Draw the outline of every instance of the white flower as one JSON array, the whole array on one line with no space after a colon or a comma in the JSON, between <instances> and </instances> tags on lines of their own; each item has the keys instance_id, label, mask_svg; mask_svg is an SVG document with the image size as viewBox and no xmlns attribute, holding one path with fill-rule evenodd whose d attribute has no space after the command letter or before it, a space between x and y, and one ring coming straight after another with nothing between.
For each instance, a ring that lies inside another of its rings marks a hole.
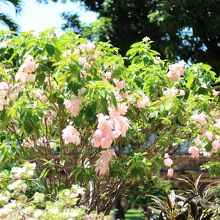
<instances>
[{"instance_id":1,"label":"white flower","mask_svg":"<svg viewBox=\"0 0 220 220\"><path fill-rule=\"evenodd\" d=\"M19 179L20 180L17 180L14 182L8 185L8 188L10 191L14 191L25 192L25 191L27 187L27 186L23 181Z\"/></svg>"},{"instance_id":2,"label":"white flower","mask_svg":"<svg viewBox=\"0 0 220 220\"><path fill-rule=\"evenodd\" d=\"M42 215L43 211L39 209L36 209L33 214L34 217L37 218L38 218Z\"/></svg>"},{"instance_id":3,"label":"white flower","mask_svg":"<svg viewBox=\"0 0 220 220\"><path fill-rule=\"evenodd\" d=\"M24 167L13 167L11 170L11 174L14 179L27 178L31 178L29 177L33 176L36 166L36 164L35 163L31 163L27 162L22 166Z\"/></svg>"},{"instance_id":4,"label":"white flower","mask_svg":"<svg viewBox=\"0 0 220 220\"><path fill-rule=\"evenodd\" d=\"M4 204L8 202L10 199L10 193L8 191L4 191L0 193L0 203L4 203Z\"/></svg>"},{"instance_id":5,"label":"white flower","mask_svg":"<svg viewBox=\"0 0 220 220\"><path fill-rule=\"evenodd\" d=\"M150 40L151 39L147 36L146 36L141 40L144 42L146 42Z\"/></svg>"},{"instance_id":6,"label":"white flower","mask_svg":"<svg viewBox=\"0 0 220 220\"><path fill-rule=\"evenodd\" d=\"M181 96L185 96L185 91L183 90L181 90L179 91Z\"/></svg>"}]
</instances>

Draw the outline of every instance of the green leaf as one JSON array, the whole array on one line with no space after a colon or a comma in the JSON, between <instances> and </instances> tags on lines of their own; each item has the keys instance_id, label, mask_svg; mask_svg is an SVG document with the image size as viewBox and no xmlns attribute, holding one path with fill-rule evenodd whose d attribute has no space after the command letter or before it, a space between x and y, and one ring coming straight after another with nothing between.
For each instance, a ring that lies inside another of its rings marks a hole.
<instances>
[{"instance_id":1,"label":"green leaf","mask_svg":"<svg viewBox=\"0 0 220 220\"><path fill-rule=\"evenodd\" d=\"M187 75L187 81L186 86L189 90L190 89L192 84L193 84L194 80L194 74L195 73L191 72Z\"/></svg>"},{"instance_id":2,"label":"green leaf","mask_svg":"<svg viewBox=\"0 0 220 220\"><path fill-rule=\"evenodd\" d=\"M177 113L178 122L181 124L184 124L184 119L182 111L181 112L178 108Z\"/></svg>"},{"instance_id":3,"label":"green leaf","mask_svg":"<svg viewBox=\"0 0 220 220\"><path fill-rule=\"evenodd\" d=\"M50 56L53 56L55 53L55 49L53 45L51 44L46 44L46 47L45 45L46 50Z\"/></svg>"},{"instance_id":4,"label":"green leaf","mask_svg":"<svg viewBox=\"0 0 220 220\"><path fill-rule=\"evenodd\" d=\"M39 179L42 179L46 177L50 170L49 166L48 168L47 166L41 173L39 177Z\"/></svg>"},{"instance_id":5,"label":"green leaf","mask_svg":"<svg viewBox=\"0 0 220 220\"><path fill-rule=\"evenodd\" d=\"M115 108L117 109L117 102L115 96L113 92L111 92L110 96L111 94L111 100Z\"/></svg>"}]
</instances>

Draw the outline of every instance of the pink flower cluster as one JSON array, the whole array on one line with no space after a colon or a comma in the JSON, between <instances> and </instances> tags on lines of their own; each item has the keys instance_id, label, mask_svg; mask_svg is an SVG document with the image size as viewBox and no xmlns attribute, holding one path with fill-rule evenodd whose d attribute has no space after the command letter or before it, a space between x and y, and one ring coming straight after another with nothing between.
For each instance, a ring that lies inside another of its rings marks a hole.
<instances>
[{"instance_id":1,"label":"pink flower cluster","mask_svg":"<svg viewBox=\"0 0 220 220\"><path fill-rule=\"evenodd\" d=\"M138 101L136 106L138 107L136 108L142 109L146 108L146 105L147 107L150 103L150 99L146 96L144 95L141 100Z\"/></svg>"},{"instance_id":2,"label":"pink flower cluster","mask_svg":"<svg viewBox=\"0 0 220 220\"><path fill-rule=\"evenodd\" d=\"M220 137L219 135L215 135L215 139L212 132L207 130L208 121L207 123L208 116L204 113L197 113L193 114L191 118L192 118L195 124L200 130L200 131L205 139L208 141L212 141L212 147L211 152L207 152L205 148L201 148L202 146L202 141L201 141L199 136L198 135L194 141L196 146L191 146L188 151L191 154L192 158L198 158L199 156L199 150L202 152L204 156L211 156L211 153L216 153L220 147ZM220 128L220 121L218 118L213 126L215 128ZM199 148L200 146L200 150Z\"/></svg>"},{"instance_id":3,"label":"pink flower cluster","mask_svg":"<svg viewBox=\"0 0 220 220\"><path fill-rule=\"evenodd\" d=\"M164 165L168 167L171 167L173 163L173 161L170 157L169 154L165 153L164 158Z\"/></svg>"},{"instance_id":4,"label":"pink flower cluster","mask_svg":"<svg viewBox=\"0 0 220 220\"><path fill-rule=\"evenodd\" d=\"M62 130L62 139L64 140L65 144L74 143L72 144L79 145L80 143L80 134L72 125L68 125L65 129Z\"/></svg>"},{"instance_id":5,"label":"pink flower cluster","mask_svg":"<svg viewBox=\"0 0 220 220\"><path fill-rule=\"evenodd\" d=\"M7 83L5 82L0 82L0 111L4 111L3 110L6 104L7 105L9 100L8 98L10 97L8 97L9 95L9 87Z\"/></svg>"},{"instance_id":6,"label":"pink flower cluster","mask_svg":"<svg viewBox=\"0 0 220 220\"><path fill-rule=\"evenodd\" d=\"M194 139L194 143L197 145L195 146L201 146L202 144L202 143L199 136L198 136Z\"/></svg>"},{"instance_id":7,"label":"pink flower cluster","mask_svg":"<svg viewBox=\"0 0 220 220\"><path fill-rule=\"evenodd\" d=\"M170 168L168 169L167 174L168 177L172 177L174 172L174 170L170 167L173 165L173 161L170 157L168 153L165 153L164 158L164 165Z\"/></svg>"},{"instance_id":8,"label":"pink flower cluster","mask_svg":"<svg viewBox=\"0 0 220 220\"><path fill-rule=\"evenodd\" d=\"M196 146L191 146L188 151L191 155L192 158L194 159L199 158L199 148Z\"/></svg>"},{"instance_id":9,"label":"pink flower cluster","mask_svg":"<svg viewBox=\"0 0 220 220\"><path fill-rule=\"evenodd\" d=\"M178 94L178 89L174 87L170 87L172 88L168 88L162 92L164 93L164 94L167 99L174 97Z\"/></svg>"},{"instance_id":10,"label":"pink flower cluster","mask_svg":"<svg viewBox=\"0 0 220 220\"><path fill-rule=\"evenodd\" d=\"M29 55L26 55L24 58L24 62L20 67L17 74L16 75L16 80L20 80L22 83L29 82L34 82L36 77L34 74L31 74L37 69L38 65L39 64L36 64L34 59L33 56Z\"/></svg>"},{"instance_id":11,"label":"pink flower cluster","mask_svg":"<svg viewBox=\"0 0 220 220\"><path fill-rule=\"evenodd\" d=\"M177 81L181 76L182 75L184 74L184 63L182 62L178 63L176 63L169 66L169 71L166 76L172 81Z\"/></svg>"},{"instance_id":12,"label":"pink flower cluster","mask_svg":"<svg viewBox=\"0 0 220 220\"><path fill-rule=\"evenodd\" d=\"M93 145L96 147L100 147L104 149L109 148L110 148L111 145L114 139L118 138L120 135L124 138L129 127L129 123L127 118L123 116L122 115L126 114L127 108L127 106L118 104L118 109L113 108L109 108L109 116L107 115L99 114L97 115L98 119L98 124L97 129L94 134L92 140Z\"/></svg>"},{"instance_id":13,"label":"pink flower cluster","mask_svg":"<svg viewBox=\"0 0 220 220\"><path fill-rule=\"evenodd\" d=\"M104 73L105 78L109 80L110 79L111 79L112 74L113 73L108 71Z\"/></svg>"},{"instance_id":14,"label":"pink flower cluster","mask_svg":"<svg viewBox=\"0 0 220 220\"><path fill-rule=\"evenodd\" d=\"M192 120L193 120L198 123L200 124L198 125L205 126L207 123L206 118L207 120L207 115L203 113L197 114L199 113L196 113L192 115Z\"/></svg>"},{"instance_id":15,"label":"pink flower cluster","mask_svg":"<svg viewBox=\"0 0 220 220\"><path fill-rule=\"evenodd\" d=\"M73 117L79 116L78 115L80 111L80 106L81 106L83 102L81 97L76 97L78 98L75 98L71 100L65 99L64 102L65 107L70 113Z\"/></svg>"},{"instance_id":16,"label":"pink flower cluster","mask_svg":"<svg viewBox=\"0 0 220 220\"><path fill-rule=\"evenodd\" d=\"M218 135L215 136L216 138L217 139L212 142L212 152L215 153L217 152L220 147L220 136Z\"/></svg>"},{"instance_id":17,"label":"pink flower cluster","mask_svg":"<svg viewBox=\"0 0 220 220\"><path fill-rule=\"evenodd\" d=\"M86 50L88 52L94 50L96 47L94 43L88 43L84 44L81 44L80 47L81 51L85 52Z\"/></svg>"},{"instance_id":18,"label":"pink flower cluster","mask_svg":"<svg viewBox=\"0 0 220 220\"><path fill-rule=\"evenodd\" d=\"M35 97L39 99L40 101L45 102L46 102L47 98L43 93L43 90L38 88L39 89L33 90L31 94Z\"/></svg>"},{"instance_id":19,"label":"pink flower cluster","mask_svg":"<svg viewBox=\"0 0 220 220\"><path fill-rule=\"evenodd\" d=\"M115 154L113 149L109 149L101 151L101 154L99 158L95 163L95 167L96 173L98 173L100 175L104 174L108 171L109 167L109 162Z\"/></svg>"},{"instance_id":20,"label":"pink flower cluster","mask_svg":"<svg viewBox=\"0 0 220 220\"><path fill-rule=\"evenodd\" d=\"M79 63L86 69L87 69L91 68L91 64L89 62L86 57L80 57L79 59ZM86 74L84 73L84 75L88 75Z\"/></svg>"},{"instance_id":21,"label":"pink flower cluster","mask_svg":"<svg viewBox=\"0 0 220 220\"><path fill-rule=\"evenodd\" d=\"M124 88L125 88L126 84L125 81L121 80L122 81L118 81L115 77L113 80L113 81L118 89L121 90Z\"/></svg>"}]
</instances>

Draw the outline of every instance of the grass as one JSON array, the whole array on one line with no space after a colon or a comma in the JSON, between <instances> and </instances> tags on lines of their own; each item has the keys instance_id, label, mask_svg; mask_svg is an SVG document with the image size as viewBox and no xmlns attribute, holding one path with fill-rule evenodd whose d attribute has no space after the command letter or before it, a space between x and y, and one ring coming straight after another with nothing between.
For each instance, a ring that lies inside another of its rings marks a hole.
<instances>
[{"instance_id":1,"label":"grass","mask_svg":"<svg viewBox=\"0 0 220 220\"><path fill-rule=\"evenodd\" d=\"M127 210L125 217L126 220L142 220L144 219L144 215L142 211L143 210L131 209L129 210Z\"/></svg>"},{"instance_id":2,"label":"grass","mask_svg":"<svg viewBox=\"0 0 220 220\"><path fill-rule=\"evenodd\" d=\"M144 215L142 211L143 210L134 209L130 209L126 211L125 216L125 220L142 220L144 219ZM113 213L113 209L110 214L107 218L107 220L112 220Z\"/></svg>"}]
</instances>

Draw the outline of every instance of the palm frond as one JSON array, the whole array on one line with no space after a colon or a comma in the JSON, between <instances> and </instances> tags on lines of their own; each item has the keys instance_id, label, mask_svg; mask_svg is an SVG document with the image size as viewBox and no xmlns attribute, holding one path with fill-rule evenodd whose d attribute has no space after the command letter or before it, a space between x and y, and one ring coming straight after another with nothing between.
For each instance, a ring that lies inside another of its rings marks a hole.
<instances>
[{"instance_id":1,"label":"palm frond","mask_svg":"<svg viewBox=\"0 0 220 220\"><path fill-rule=\"evenodd\" d=\"M10 28L10 30L14 31L18 31L19 30L19 26L8 16L6 14L0 13L0 24L1 22L4 26L5 25Z\"/></svg>"}]
</instances>

